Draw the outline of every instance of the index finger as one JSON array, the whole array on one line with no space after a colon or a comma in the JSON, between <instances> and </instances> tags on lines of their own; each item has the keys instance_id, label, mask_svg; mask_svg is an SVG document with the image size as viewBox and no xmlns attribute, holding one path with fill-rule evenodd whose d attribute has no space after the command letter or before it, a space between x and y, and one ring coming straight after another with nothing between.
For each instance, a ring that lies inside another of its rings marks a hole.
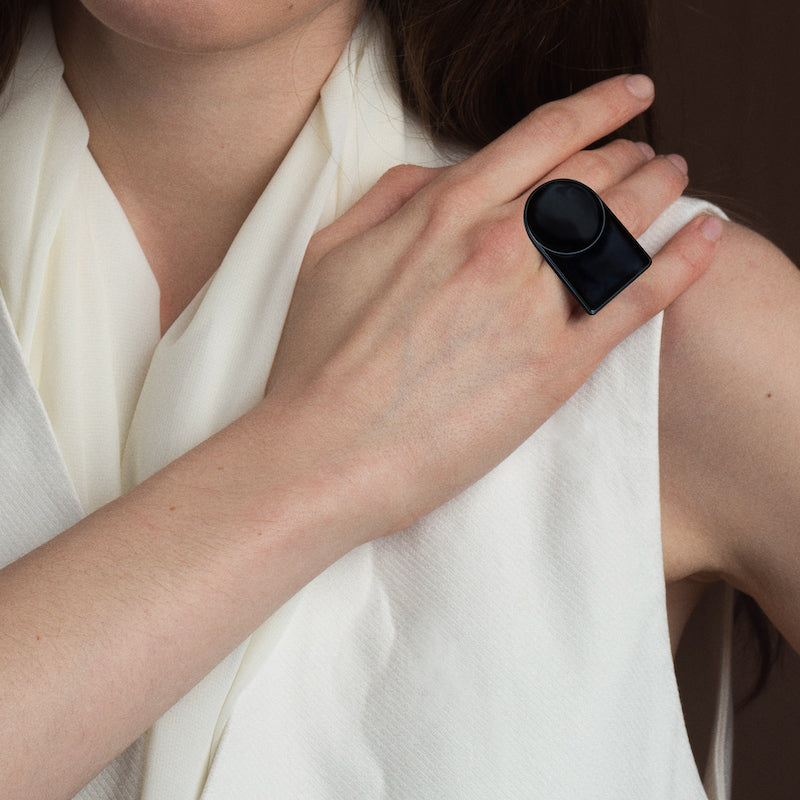
<instances>
[{"instance_id":1,"label":"index finger","mask_svg":"<svg viewBox=\"0 0 800 800\"><path fill-rule=\"evenodd\" d=\"M643 111L652 103L654 92L653 82L645 75L622 75L603 81L566 98L542 105L493 142L454 168L452 175L453 179L465 179L474 185L475 193L491 204L507 202L519 196L567 158L616 129Z\"/></svg>"}]
</instances>

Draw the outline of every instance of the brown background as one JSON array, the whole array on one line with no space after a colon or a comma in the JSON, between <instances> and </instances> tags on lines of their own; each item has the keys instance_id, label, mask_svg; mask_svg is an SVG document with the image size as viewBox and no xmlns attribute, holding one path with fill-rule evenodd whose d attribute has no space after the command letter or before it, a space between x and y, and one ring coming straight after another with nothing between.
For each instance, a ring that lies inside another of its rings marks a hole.
<instances>
[{"instance_id":1,"label":"brown background","mask_svg":"<svg viewBox=\"0 0 800 800\"><path fill-rule=\"evenodd\" d=\"M796 263L800 263L800 225L797 220L798 204L800 113L800 4L793 0L680 0L654 0L654 74L657 84L656 116L661 147L678 150L689 159L692 187L717 193L722 199L721 204L746 217L752 225L785 250Z\"/></svg>"},{"instance_id":2,"label":"brown background","mask_svg":"<svg viewBox=\"0 0 800 800\"><path fill-rule=\"evenodd\" d=\"M654 74L657 90L656 116L659 152L680 152L690 164L691 190L711 193L716 202L779 245L796 263L800 264L800 234L798 189L800 182L800 5L796 0L680 0L654 0ZM783 665L776 672L766 693L736 716L734 786L734 800L796 800L800 797L800 657L789 651ZM690 633L678 659L680 673L691 679L703 670L702 660L694 656L701 633ZM708 691L701 687L683 697L690 727L697 726ZM747 680L744 667L736 668L738 685Z\"/></svg>"}]
</instances>

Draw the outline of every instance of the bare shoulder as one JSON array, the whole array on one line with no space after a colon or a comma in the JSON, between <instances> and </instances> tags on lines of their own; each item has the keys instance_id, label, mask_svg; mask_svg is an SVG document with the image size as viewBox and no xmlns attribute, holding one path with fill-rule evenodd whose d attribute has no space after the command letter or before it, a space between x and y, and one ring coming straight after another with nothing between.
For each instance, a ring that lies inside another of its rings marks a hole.
<instances>
[{"instance_id":1,"label":"bare shoulder","mask_svg":"<svg viewBox=\"0 0 800 800\"><path fill-rule=\"evenodd\" d=\"M665 312L662 352L660 431L665 567L668 582L703 574L720 576L755 596L797 648L800 643L800 354L800 272L786 256L759 235L728 222L716 259L707 273Z\"/></svg>"}]
</instances>

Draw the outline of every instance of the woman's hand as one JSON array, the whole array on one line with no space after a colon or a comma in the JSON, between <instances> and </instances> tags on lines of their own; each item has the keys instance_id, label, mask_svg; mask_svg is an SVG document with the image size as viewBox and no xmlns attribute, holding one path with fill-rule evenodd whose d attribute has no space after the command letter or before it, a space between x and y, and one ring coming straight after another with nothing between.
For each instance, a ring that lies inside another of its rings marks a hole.
<instances>
[{"instance_id":1,"label":"woman's hand","mask_svg":"<svg viewBox=\"0 0 800 800\"><path fill-rule=\"evenodd\" d=\"M583 382L614 345L676 297L710 263L715 247L697 220L665 247L649 270L594 318L580 310L528 240L522 221L525 198L535 184L556 177L577 178L595 189L636 237L686 188L685 164L679 157L653 158L647 147L620 140L598 150L568 156L571 142L589 143L642 107L643 101L624 90L624 78L607 81L567 100L541 108L498 141L458 166L440 171L405 166L391 170L361 202L311 241L270 380L266 404L286 408L310 403L320 423L313 439L324 462L317 465L321 476L330 465L354 487L349 503L363 511L364 538L404 527L484 474L542 424ZM715 219L709 224L711 238L720 229Z\"/></svg>"}]
</instances>

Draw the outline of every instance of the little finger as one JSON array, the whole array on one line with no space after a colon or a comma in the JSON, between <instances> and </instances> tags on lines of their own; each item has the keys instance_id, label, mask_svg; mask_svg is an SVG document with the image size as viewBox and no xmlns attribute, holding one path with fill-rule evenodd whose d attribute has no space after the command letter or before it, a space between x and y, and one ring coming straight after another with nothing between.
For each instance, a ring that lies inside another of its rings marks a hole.
<instances>
[{"instance_id":1,"label":"little finger","mask_svg":"<svg viewBox=\"0 0 800 800\"><path fill-rule=\"evenodd\" d=\"M310 252L319 257L347 241L384 222L406 204L414 195L440 175L445 168L429 168L411 165L399 165L390 169L349 209L333 223L315 234L309 247Z\"/></svg>"},{"instance_id":2,"label":"little finger","mask_svg":"<svg viewBox=\"0 0 800 800\"><path fill-rule=\"evenodd\" d=\"M713 260L723 229L723 223L719 218L701 214L690 222L670 239L654 258L652 266L614 299L603 311L595 316L577 314L573 316L572 332L580 341L579 346L596 348L597 360L645 322L670 304L703 273Z\"/></svg>"}]
</instances>

